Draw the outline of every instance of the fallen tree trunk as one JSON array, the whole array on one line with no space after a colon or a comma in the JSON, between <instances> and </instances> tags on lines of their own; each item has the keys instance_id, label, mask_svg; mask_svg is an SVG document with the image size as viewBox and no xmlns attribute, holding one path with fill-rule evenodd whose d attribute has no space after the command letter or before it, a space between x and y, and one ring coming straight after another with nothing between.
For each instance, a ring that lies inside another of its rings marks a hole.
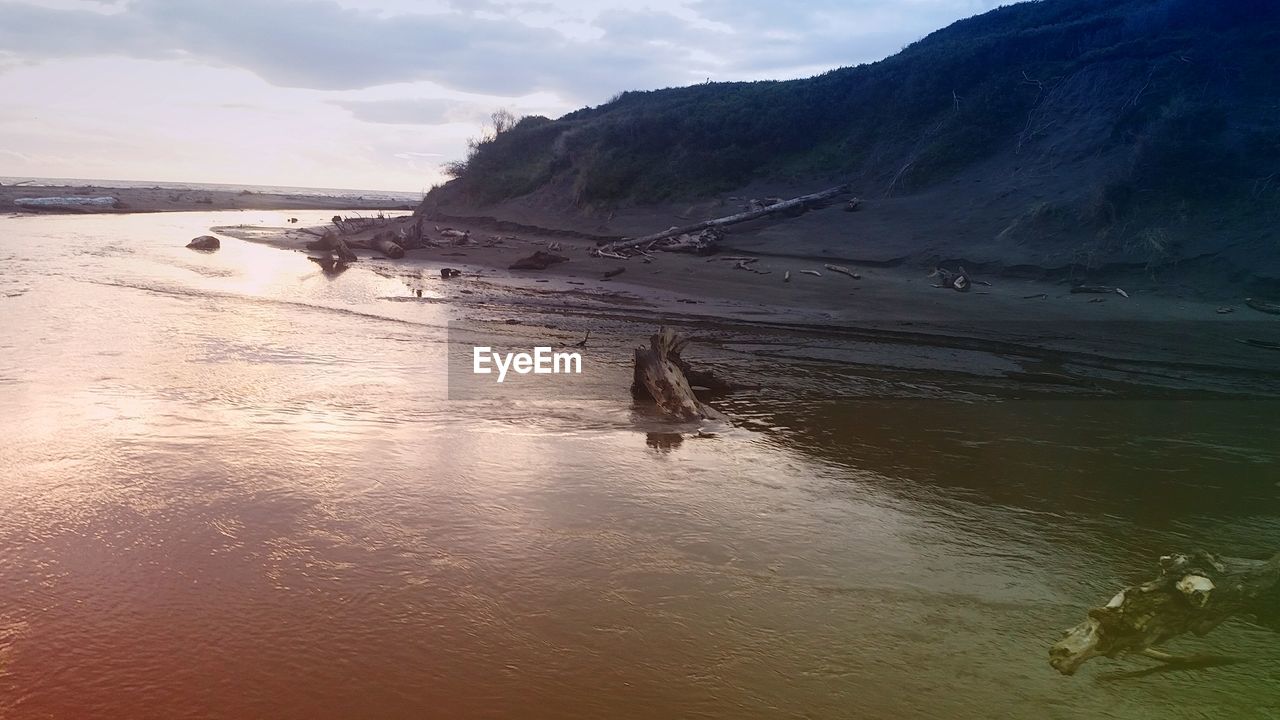
<instances>
[{"instance_id":1,"label":"fallen tree trunk","mask_svg":"<svg viewBox=\"0 0 1280 720\"><path fill-rule=\"evenodd\" d=\"M627 239L607 244L599 249L602 251L615 253L621 250L640 248L669 238L693 234L709 228L720 228L749 221L777 213L793 210L802 210L850 191L846 184L830 189L740 213L671 229L639 238Z\"/></svg>"},{"instance_id":2,"label":"fallen tree trunk","mask_svg":"<svg viewBox=\"0 0 1280 720\"><path fill-rule=\"evenodd\" d=\"M1153 647L1186 633L1206 634L1231 617L1248 619L1280 632L1280 553L1266 561L1227 559L1200 552L1189 555L1174 555L1160 558L1160 575L1156 580L1124 589L1105 606L1090 610L1086 621L1067 631L1050 650L1050 665L1065 675L1072 675L1086 662L1095 657L1115 657L1121 654L1143 654L1167 661L1177 659L1153 651Z\"/></svg>"}]
</instances>

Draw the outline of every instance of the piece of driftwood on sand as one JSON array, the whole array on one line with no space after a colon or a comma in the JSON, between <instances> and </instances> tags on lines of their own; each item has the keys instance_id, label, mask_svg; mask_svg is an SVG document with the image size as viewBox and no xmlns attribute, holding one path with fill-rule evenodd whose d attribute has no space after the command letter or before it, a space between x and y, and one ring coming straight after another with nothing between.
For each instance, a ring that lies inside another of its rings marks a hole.
<instances>
[{"instance_id":1,"label":"piece of driftwood on sand","mask_svg":"<svg viewBox=\"0 0 1280 720\"><path fill-rule=\"evenodd\" d=\"M851 270L845 266L829 264L825 264L824 266L827 270L846 275L854 279L861 279L861 275Z\"/></svg>"},{"instance_id":2,"label":"piece of driftwood on sand","mask_svg":"<svg viewBox=\"0 0 1280 720\"><path fill-rule=\"evenodd\" d=\"M967 273L962 266L955 272L940 266L936 266L928 277L939 279L937 283L933 284L933 288L952 289L961 292L969 292L972 284Z\"/></svg>"},{"instance_id":3,"label":"piece of driftwood on sand","mask_svg":"<svg viewBox=\"0 0 1280 720\"><path fill-rule=\"evenodd\" d=\"M398 242L403 239L396 231L384 230L379 232L365 242L369 249L377 250L390 259L402 259L405 254L405 248Z\"/></svg>"},{"instance_id":4,"label":"piece of driftwood on sand","mask_svg":"<svg viewBox=\"0 0 1280 720\"><path fill-rule=\"evenodd\" d=\"M1124 589L1104 606L1090 610L1086 621L1063 633L1063 639L1050 648L1050 665L1065 675L1072 675L1087 661L1096 657L1115 657L1122 654L1138 654L1164 662L1186 662L1193 659L1169 655L1152 648L1184 634L1204 635L1232 617L1248 620L1275 631L1280 631L1280 553L1267 560L1247 560L1223 558L1203 552L1171 555L1160 559L1160 574L1156 580Z\"/></svg>"},{"instance_id":5,"label":"piece of driftwood on sand","mask_svg":"<svg viewBox=\"0 0 1280 720\"><path fill-rule=\"evenodd\" d=\"M509 266L509 269L518 270L544 270L552 265L568 261L568 258L557 254L539 250L528 256L518 259Z\"/></svg>"},{"instance_id":6,"label":"piece of driftwood on sand","mask_svg":"<svg viewBox=\"0 0 1280 720\"><path fill-rule=\"evenodd\" d=\"M692 237L704 230L714 228L722 228L776 214L791 211L803 211L819 205L849 191L849 185L842 185L836 187L728 216L712 219L681 227L674 227L664 231L641 237L625 239L607 244L599 248L598 252L617 254L621 251L637 249L669 249L661 245L663 241L687 235Z\"/></svg>"},{"instance_id":7,"label":"piece of driftwood on sand","mask_svg":"<svg viewBox=\"0 0 1280 720\"><path fill-rule=\"evenodd\" d=\"M1073 294L1116 294L1129 299L1129 294L1124 290L1120 288L1112 286L1092 285L1079 285L1072 288L1070 292Z\"/></svg>"}]
</instances>

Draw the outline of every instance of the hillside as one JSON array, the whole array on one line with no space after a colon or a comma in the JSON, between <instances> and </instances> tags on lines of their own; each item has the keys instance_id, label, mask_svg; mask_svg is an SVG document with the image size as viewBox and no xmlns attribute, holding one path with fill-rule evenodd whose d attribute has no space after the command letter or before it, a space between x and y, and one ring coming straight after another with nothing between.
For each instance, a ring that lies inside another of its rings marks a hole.
<instances>
[{"instance_id":1,"label":"hillside","mask_svg":"<svg viewBox=\"0 0 1280 720\"><path fill-rule=\"evenodd\" d=\"M1032 268L1069 274L1139 271L1172 277L1203 294L1234 289L1263 293L1280 287L1280 137L1280 7L1264 0L1044 0L1005 7L940 29L886 60L795 81L716 84L625 94L600 107L579 110L557 120L530 117L477 145L451 182L431 192L422 208L427 213L490 216L620 235L666 226L668 215L715 215L730 193L786 194L846 181L867 201L865 212L839 218L820 212L782 229L762 228L734 240L741 247L887 263L964 259L994 271Z\"/></svg>"}]
</instances>

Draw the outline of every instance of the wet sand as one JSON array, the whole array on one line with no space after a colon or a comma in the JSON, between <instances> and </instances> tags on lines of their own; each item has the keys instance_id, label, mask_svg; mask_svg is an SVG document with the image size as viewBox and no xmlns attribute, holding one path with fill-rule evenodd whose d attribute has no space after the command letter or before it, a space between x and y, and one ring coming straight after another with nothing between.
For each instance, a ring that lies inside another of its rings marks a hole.
<instances>
[{"instance_id":1,"label":"wet sand","mask_svg":"<svg viewBox=\"0 0 1280 720\"><path fill-rule=\"evenodd\" d=\"M1280 352L1246 342L1280 343L1280 321L1237 302L1206 301L1164 296L1130 288L1128 296L1072 293L1069 283L993 277L966 293L932 287L934 280L910 267L852 267L861 280L827 270L822 260L735 250L732 235L722 253L709 257L664 253L624 260L594 257L589 253L599 240L588 235L523 228L516 232L484 223L428 223L428 235L443 246L410 251L402 261L361 250L361 263L382 274L401 278L425 302L449 301L479 303L498 297L534 311L616 313L651 317L655 323L722 323L797 331L809 337L835 335L884 348L871 362L893 367L914 355L901 348L925 346L980 356L1019 358L1026 381L1059 384L1105 380L1177 389L1211 390L1234 394L1280 394L1280 374L1275 371ZM323 228L280 228L220 227L217 233L300 252ZM550 250L569 259L541 271L509 270L509 264L538 250ZM468 243L453 245L438 232L447 227L471 232ZM735 257L758 257L750 272L735 268ZM443 281L439 270L445 266L462 270L463 276ZM377 230L348 236L357 241Z\"/></svg>"}]
</instances>

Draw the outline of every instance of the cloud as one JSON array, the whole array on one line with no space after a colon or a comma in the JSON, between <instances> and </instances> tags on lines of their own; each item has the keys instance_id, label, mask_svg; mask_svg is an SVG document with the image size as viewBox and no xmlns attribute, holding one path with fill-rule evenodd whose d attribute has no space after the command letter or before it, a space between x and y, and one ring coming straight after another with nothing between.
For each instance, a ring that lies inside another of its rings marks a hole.
<instances>
[{"instance_id":1,"label":"cloud","mask_svg":"<svg viewBox=\"0 0 1280 720\"><path fill-rule=\"evenodd\" d=\"M348 110L357 119L367 122L386 124L440 125L451 123L463 123L480 124L490 113L477 103L438 98L407 98L388 100L335 100L330 103Z\"/></svg>"},{"instance_id":2,"label":"cloud","mask_svg":"<svg viewBox=\"0 0 1280 720\"><path fill-rule=\"evenodd\" d=\"M661 75L679 75L675 63L648 62L630 50L596 42L571 39L552 29L531 26L511 17L483 17L458 12L414 13L387 16L325 0L137 0L110 15L87 10L47 8L23 2L0 2L0 49L30 60L114 55L146 59L194 59L213 64L246 68L277 86L326 90L351 90L392 83L428 80L452 89L510 97L547 89L571 97L597 97Z\"/></svg>"},{"instance_id":3,"label":"cloud","mask_svg":"<svg viewBox=\"0 0 1280 720\"><path fill-rule=\"evenodd\" d=\"M382 0L138 0L122 4L62 0L51 6L11 0L0 0L0 52L29 61L73 57L118 56L146 59L180 59L246 69L277 86L343 92L395 83L429 81L454 91L511 97L547 90L571 102L596 102L617 92L699 82L705 77L794 76L798 69L839 66L879 58L947 20L994 6L997 0L816 0L788 5L783 13L774 0L655 0L642 4L622 0L542 2L441 0L437 6ZM392 108L348 108L361 113L405 114Z\"/></svg>"}]
</instances>

